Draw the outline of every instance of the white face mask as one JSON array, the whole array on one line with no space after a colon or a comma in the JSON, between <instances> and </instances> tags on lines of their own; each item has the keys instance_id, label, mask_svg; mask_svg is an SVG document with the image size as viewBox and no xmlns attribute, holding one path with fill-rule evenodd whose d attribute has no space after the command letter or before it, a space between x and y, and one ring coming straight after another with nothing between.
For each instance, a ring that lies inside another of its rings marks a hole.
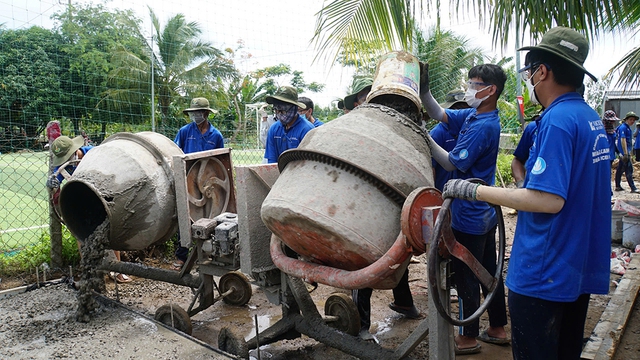
<instances>
[{"instance_id":1,"label":"white face mask","mask_svg":"<svg viewBox=\"0 0 640 360\"><path fill-rule=\"evenodd\" d=\"M538 67L531 76L530 75L529 81L525 81L525 84L528 90L528 91L530 98L530 102L535 105L540 104L535 92L535 88L539 83L541 81L537 81L539 82L535 84L531 83L533 82L533 78L536 72L538 71L539 67Z\"/></svg>"},{"instance_id":2,"label":"white face mask","mask_svg":"<svg viewBox=\"0 0 640 360\"><path fill-rule=\"evenodd\" d=\"M192 112L188 112L188 113L190 120L194 122L198 125L202 124L206 119L205 112L201 111L190 111Z\"/></svg>"},{"instance_id":3,"label":"white face mask","mask_svg":"<svg viewBox=\"0 0 640 360\"><path fill-rule=\"evenodd\" d=\"M492 85L489 85L482 89L478 90L473 89L469 88L466 91L464 96L464 100L470 107L474 108L478 108L479 106L482 102L490 97L490 95L488 95L480 99L476 98L476 94L479 92L484 90L490 87Z\"/></svg>"}]
</instances>

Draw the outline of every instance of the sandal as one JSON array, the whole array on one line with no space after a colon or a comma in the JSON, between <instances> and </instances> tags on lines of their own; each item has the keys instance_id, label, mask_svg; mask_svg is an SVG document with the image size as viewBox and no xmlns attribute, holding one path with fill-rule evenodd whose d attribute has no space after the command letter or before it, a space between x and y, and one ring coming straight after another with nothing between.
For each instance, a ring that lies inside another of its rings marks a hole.
<instances>
[{"instance_id":1,"label":"sandal","mask_svg":"<svg viewBox=\"0 0 640 360\"><path fill-rule=\"evenodd\" d=\"M180 260L176 260L172 265L172 270L179 271L181 270L184 264L184 261Z\"/></svg>"},{"instance_id":2,"label":"sandal","mask_svg":"<svg viewBox=\"0 0 640 360\"><path fill-rule=\"evenodd\" d=\"M455 354L458 355L466 355L480 353L481 351L481 346L478 342L474 347L466 348L459 348L457 344L458 343L454 343L455 350Z\"/></svg>"},{"instance_id":3,"label":"sandal","mask_svg":"<svg viewBox=\"0 0 640 360\"><path fill-rule=\"evenodd\" d=\"M128 283L132 281L132 279L126 275L121 273L119 273L115 276L115 280L119 283Z\"/></svg>"},{"instance_id":4,"label":"sandal","mask_svg":"<svg viewBox=\"0 0 640 360\"><path fill-rule=\"evenodd\" d=\"M419 319L423 318L422 314L420 313L416 307L412 305L411 307L402 307L395 304L395 302L393 302L388 305L390 309L395 311L405 316L406 318L411 319Z\"/></svg>"},{"instance_id":5,"label":"sandal","mask_svg":"<svg viewBox=\"0 0 640 360\"><path fill-rule=\"evenodd\" d=\"M485 329L477 338L477 339L486 343L490 343L498 345L507 345L511 342L509 338L499 338L493 337L488 334L486 330Z\"/></svg>"}]
</instances>

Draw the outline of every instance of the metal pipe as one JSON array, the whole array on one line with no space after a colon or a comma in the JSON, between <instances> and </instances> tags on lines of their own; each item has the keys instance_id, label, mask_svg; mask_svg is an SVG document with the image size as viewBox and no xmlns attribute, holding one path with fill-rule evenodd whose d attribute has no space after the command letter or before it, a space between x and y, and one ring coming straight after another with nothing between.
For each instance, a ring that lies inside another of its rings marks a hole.
<instances>
[{"instance_id":1,"label":"metal pipe","mask_svg":"<svg viewBox=\"0 0 640 360\"><path fill-rule=\"evenodd\" d=\"M331 286L346 289L359 289L369 287L373 287L382 280L392 275L412 253L412 247L407 244L404 236L401 231L396 240L389 250L377 261L366 267L356 271L348 271L308 262L288 257L283 251L281 245L281 240L274 234L271 238L271 243L270 250L273 263L282 271L295 277L303 279L308 282L318 282Z\"/></svg>"},{"instance_id":2,"label":"metal pipe","mask_svg":"<svg viewBox=\"0 0 640 360\"><path fill-rule=\"evenodd\" d=\"M129 262L115 261L105 259L98 267L98 270L113 271L120 273L126 274L153 280L161 281L193 288L198 288L203 280L198 276L190 274L186 274L182 277L179 276L179 272L171 270L167 270Z\"/></svg>"}]
</instances>

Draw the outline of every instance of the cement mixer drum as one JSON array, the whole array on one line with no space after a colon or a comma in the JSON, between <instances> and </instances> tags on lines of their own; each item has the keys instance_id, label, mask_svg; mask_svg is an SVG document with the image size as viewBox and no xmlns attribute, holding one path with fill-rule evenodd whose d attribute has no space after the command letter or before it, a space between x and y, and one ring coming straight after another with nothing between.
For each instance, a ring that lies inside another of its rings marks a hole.
<instances>
[{"instance_id":1,"label":"cement mixer drum","mask_svg":"<svg viewBox=\"0 0 640 360\"><path fill-rule=\"evenodd\" d=\"M417 187L433 185L433 175L430 152L423 131L408 118L391 108L375 104L365 104L343 116L309 132L298 147L281 154L278 164L282 172L262 205L261 216L267 227L287 245L308 261L350 271L362 269L382 257L395 241L400 231L400 211L406 196Z\"/></svg>"}]
</instances>

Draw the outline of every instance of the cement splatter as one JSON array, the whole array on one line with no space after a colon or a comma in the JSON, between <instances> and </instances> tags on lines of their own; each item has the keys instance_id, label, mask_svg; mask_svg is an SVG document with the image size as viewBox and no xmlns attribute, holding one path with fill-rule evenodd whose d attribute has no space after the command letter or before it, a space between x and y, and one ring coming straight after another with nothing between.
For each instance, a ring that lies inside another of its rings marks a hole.
<instances>
[{"instance_id":1,"label":"cement splatter","mask_svg":"<svg viewBox=\"0 0 640 360\"><path fill-rule=\"evenodd\" d=\"M100 306L93 296L93 291L101 292L105 292L104 271L97 270L105 255L105 249L108 242L108 237L110 226L109 220L105 219L82 243L80 248L81 252L81 260L80 264L81 278L79 289L77 294L78 306L76 313L76 320L80 322L89 322L91 313Z\"/></svg>"}]
</instances>

